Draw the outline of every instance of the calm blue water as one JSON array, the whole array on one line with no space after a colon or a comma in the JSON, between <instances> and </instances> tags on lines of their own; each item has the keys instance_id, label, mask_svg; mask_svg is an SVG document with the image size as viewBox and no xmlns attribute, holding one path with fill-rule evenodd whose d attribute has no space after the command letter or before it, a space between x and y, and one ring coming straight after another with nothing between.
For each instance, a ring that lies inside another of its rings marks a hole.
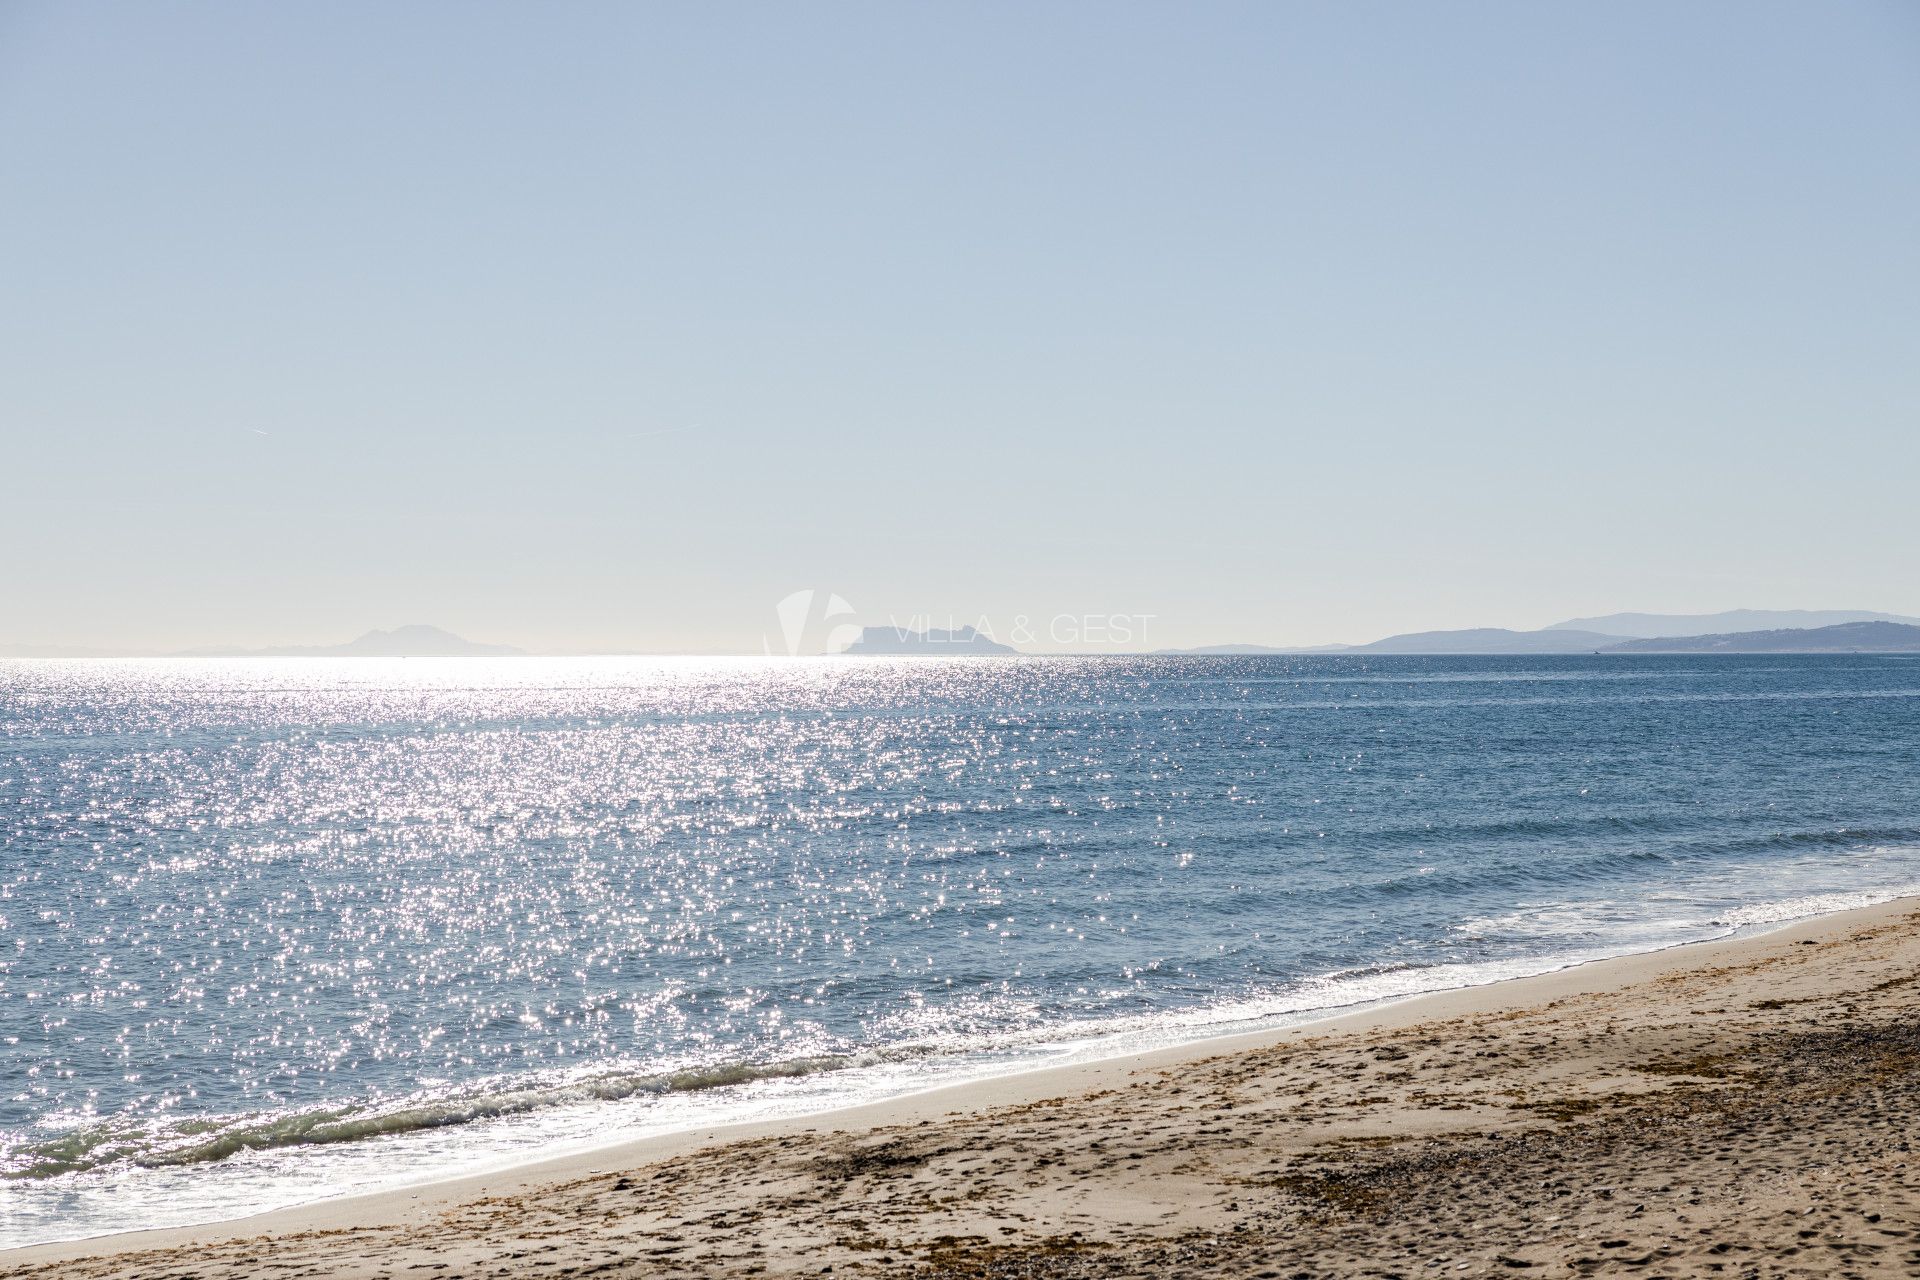
<instances>
[{"instance_id":1,"label":"calm blue water","mask_svg":"<svg viewBox=\"0 0 1920 1280\"><path fill-rule=\"evenodd\" d=\"M947 1080L1301 1016L1303 1012L1673 943L1920 888L1920 662L1891 658L1327 658L724 660L607 659L0 662L0 1245L215 1217L712 1119L819 1107Z\"/></svg>"}]
</instances>

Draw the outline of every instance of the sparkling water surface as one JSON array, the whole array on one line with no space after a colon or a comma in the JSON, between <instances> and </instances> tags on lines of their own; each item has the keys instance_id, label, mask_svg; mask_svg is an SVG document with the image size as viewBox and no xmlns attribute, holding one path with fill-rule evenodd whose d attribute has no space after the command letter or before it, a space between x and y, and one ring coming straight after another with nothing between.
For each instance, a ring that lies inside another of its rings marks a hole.
<instances>
[{"instance_id":1,"label":"sparkling water surface","mask_svg":"<svg viewBox=\"0 0 1920 1280\"><path fill-rule=\"evenodd\" d=\"M1475 982L1708 936L1920 889L1920 662L1877 656L1799 657L181 660L0 663L0 1246L220 1217L689 1125L820 1108L954 1080L1295 1019L1334 1006Z\"/></svg>"}]
</instances>

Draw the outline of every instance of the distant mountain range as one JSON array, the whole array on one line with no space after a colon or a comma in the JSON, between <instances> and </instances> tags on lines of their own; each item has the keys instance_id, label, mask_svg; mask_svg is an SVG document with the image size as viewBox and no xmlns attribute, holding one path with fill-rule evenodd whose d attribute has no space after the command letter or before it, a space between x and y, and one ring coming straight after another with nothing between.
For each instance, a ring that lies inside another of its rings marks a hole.
<instances>
[{"instance_id":1,"label":"distant mountain range","mask_svg":"<svg viewBox=\"0 0 1920 1280\"><path fill-rule=\"evenodd\" d=\"M1737 610L1714 614L1684 615L1625 613L1565 621L1534 631L1482 628L1404 633L1363 644L1290 649L1244 644L1158 651L1159 655L1356 654L1463 655L1689 652L1914 652L1913 637L1920 636L1920 619L1869 611Z\"/></svg>"},{"instance_id":2,"label":"distant mountain range","mask_svg":"<svg viewBox=\"0 0 1920 1280\"><path fill-rule=\"evenodd\" d=\"M1693 615L1673 614L1619 613L1590 618L1578 618L1549 625L1545 630L1596 632L1615 637L1632 638L1684 637L1778 630L1815 629L1856 622L1890 622L1920 626L1920 618L1866 611L1846 610L1735 610L1718 613Z\"/></svg>"},{"instance_id":3,"label":"distant mountain range","mask_svg":"<svg viewBox=\"0 0 1920 1280\"><path fill-rule=\"evenodd\" d=\"M1019 651L1007 645L994 641L970 626L963 626L955 630L932 629L920 631L891 627L868 627L841 652L852 655L1016 655Z\"/></svg>"},{"instance_id":4,"label":"distant mountain range","mask_svg":"<svg viewBox=\"0 0 1920 1280\"><path fill-rule=\"evenodd\" d=\"M1613 645L1603 652L1618 654L1645 653L1825 653L1852 652L1895 653L1920 652L1920 625L1883 621L1861 621L1829 626L1630 640Z\"/></svg>"},{"instance_id":5,"label":"distant mountain range","mask_svg":"<svg viewBox=\"0 0 1920 1280\"><path fill-rule=\"evenodd\" d=\"M1158 656L1219 655L1544 655L1555 654L1920 652L1920 619L1863 611L1737 611L1704 615L1616 614L1559 623L1534 631L1482 628L1402 633L1364 644L1294 648L1233 644L1155 651ZM488 657L521 655L525 651L511 646L474 642L435 626L417 624L369 632L342 644L188 650L159 657ZM1019 651L966 625L956 630L867 627L841 653L852 655L1017 655ZM107 650L53 646L0 645L0 658L97 658L135 655ZM1807 624L1796 626L1748 626L1781 619ZM1718 624L1719 630L1688 632L1674 628Z\"/></svg>"}]
</instances>

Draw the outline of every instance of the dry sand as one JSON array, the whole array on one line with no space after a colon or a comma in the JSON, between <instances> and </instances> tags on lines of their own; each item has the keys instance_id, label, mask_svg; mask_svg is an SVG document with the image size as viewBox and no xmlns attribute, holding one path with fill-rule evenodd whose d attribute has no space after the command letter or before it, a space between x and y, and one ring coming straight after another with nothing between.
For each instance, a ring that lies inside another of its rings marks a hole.
<instances>
[{"instance_id":1,"label":"dry sand","mask_svg":"<svg viewBox=\"0 0 1920 1280\"><path fill-rule=\"evenodd\" d=\"M1909 1148L1920 1126L1920 911L1913 900L1820 918L1756 938L1709 943L1404 1003L1294 1030L965 1086L810 1119L648 1141L488 1177L316 1205L212 1227L135 1234L0 1254L0 1277L396 1277L924 1276L929 1277L1638 1275L1643 1276L1920 1276L1920 1167Z\"/></svg>"}]
</instances>

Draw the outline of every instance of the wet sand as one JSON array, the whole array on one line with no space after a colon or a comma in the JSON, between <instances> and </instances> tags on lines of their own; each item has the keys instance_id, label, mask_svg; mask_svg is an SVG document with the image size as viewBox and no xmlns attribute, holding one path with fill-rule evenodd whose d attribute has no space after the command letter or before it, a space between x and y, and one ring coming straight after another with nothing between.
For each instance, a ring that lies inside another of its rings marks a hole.
<instances>
[{"instance_id":1,"label":"wet sand","mask_svg":"<svg viewBox=\"0 0 1920 1280\"><path fill-rule=\"evenodd\" d=\"M650 1140L484 1177L315 1205L210 1227L140 1233L0 1254L0 1277L91 1278L896 1276L949 1277L1630 1275L1645 1276L1913 1276L1920 1268L1920 916L1920 902L1909 900L1820 918L1758 937L1703 944L1412 1001L1299 1028L947 1089L829 1115Z\"/></svg>"}]
</instances>

